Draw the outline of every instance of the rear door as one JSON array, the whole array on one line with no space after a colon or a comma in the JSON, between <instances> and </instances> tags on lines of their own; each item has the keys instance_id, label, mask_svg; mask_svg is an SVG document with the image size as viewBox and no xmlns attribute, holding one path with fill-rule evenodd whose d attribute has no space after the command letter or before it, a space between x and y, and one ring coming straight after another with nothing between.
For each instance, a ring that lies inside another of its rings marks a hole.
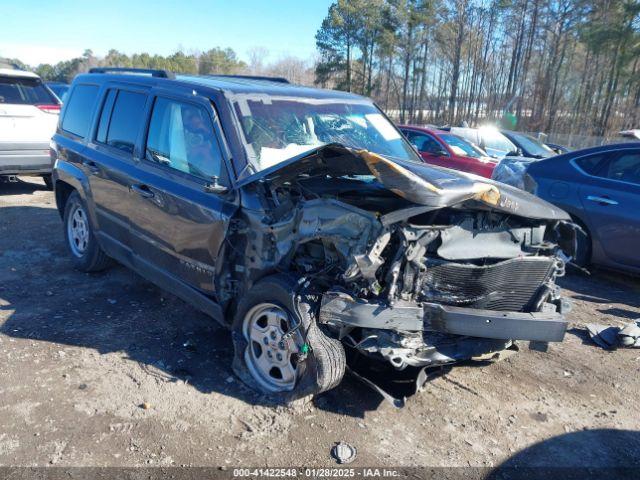
<instances>
[{"instance_id":1,"label":"rear door","mask_svg":"<svg viewBox=\"0 0 640 480\"><path fill-rule=\"evenodd\" d=\"M130 212L133 248L139 261L143 262L142 268L156 268L208 294L215 293L214 277L216 261L224 238L230 217L236 209L235 192L223 190L230 185L227 164L228 156L216 115L210 100L199 97L181 97L159 91L153 102L149 115L147 134L144 140L144 155L137 166L131 189L132 208Z\"/></svg>"},{"instance_id":2,"label":"rear door","mask_svg":"<svg viewBox=\"0 0 640 480\"><path fill-rule=\"evenodd\" d=\"M640 268L640 249L638 245L640 238L640 149L630 149L613 153L600 163L597 169L580 188L580 197L592 235L596 235L605 254L613 262Z\"/></svg>"},{"instance_id":3,"label":"rear door","mask_svg":"<svg viewBox=\"0 0 640 480\"><path fill-rule=\"evenodd\" d=\"M82 167L89 179L98 227L98 234L107 250L117 250L116 255L127 255L131 249L129 219L132 214L132 206L129 191L132 182L131 173L135 166L136 146L144 125L146 104L148 97L148 88L136 85L108 84L102 98L102 104L95 130L82 159ZM75 96L71 94L69 108Z\"/></svg>"}]
</instances>

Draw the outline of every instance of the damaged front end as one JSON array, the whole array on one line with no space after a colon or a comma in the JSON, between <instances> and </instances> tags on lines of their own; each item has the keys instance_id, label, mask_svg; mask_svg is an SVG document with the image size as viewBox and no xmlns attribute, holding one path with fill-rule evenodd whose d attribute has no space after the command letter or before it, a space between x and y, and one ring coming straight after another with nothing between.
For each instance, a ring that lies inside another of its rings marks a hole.
<instances>
[{"instance_id":1,"label":"damaged front end","mask_svg":"<svg viewBox=\"0 0 640 480\"><path fill-rule=\"evenodd\" d=\"M337 145L326 145L264 171L242 182L242 207L231 225L217 280L222 303L229 304L262 277L277 272L290 272L303 279L306 290L318 298L317 322L354 351L392 364L396 369L442 365L503 350L519 339L541 342L562 341L567 325L564 315L569 307L554 280L564 274L565 264L573 253L575 233L567 213L522 191L470 175L417 163L392 161L366 151L356 151Z\"/></svg>"}]
</instances>

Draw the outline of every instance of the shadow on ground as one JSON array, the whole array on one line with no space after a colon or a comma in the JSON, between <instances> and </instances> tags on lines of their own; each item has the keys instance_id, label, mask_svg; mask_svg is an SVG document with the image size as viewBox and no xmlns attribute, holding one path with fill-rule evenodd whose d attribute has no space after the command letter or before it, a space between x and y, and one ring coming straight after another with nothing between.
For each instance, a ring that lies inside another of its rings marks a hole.
<instances>
[{"instance_id":1,"label":"shadow on ground","mask_svg":"<svg viewBox=\"0 0 640 480\"><path fill-rule=\"evenodd\" d=\"M10 337L49 342L91 349L101 353L124 352L128 361L137 363L150 375L162 375L166 381L185 382L204 394L216 392L238 398L250 404L274 405L268 399L243 386L231 372L233 353L229 332L205 315L126 269L117 265L104 273L88 275L73 270L64 244L60 219L55 209L30 206L2 207L0 227L11 235L0 235L0 309L6 318L0 328L0 332ZM353 377L348 375L340 386L316 399L316 404L321 409L355 417L363 417L365 412L377 409L383 400L381 396ZM632 305L638 302L627 292L613 293L612 301ZM571 278L567 279L573 289L577 281L588 294L603 293L588 285L588 280ZM18 185L14 188L41 188L36 184Z\"/></svg>"},{"instance_id":2,"label":"shadow on ground","mask_svg":"<svg viewBox=\"0 0 640 480\"><path fill-rule=\"evenodd\" d=\"M6 319L0 326L0 333L11 337L91 349L101 354L124 351L126 361L137 362L148 375L162 376L164 381L185 382L201 393L208 394L214 392L232 396L251 404L274 405L269 399L247 388L237 380L231 369L233 349L229 332L209 317L118 264L101 273L85 274L73 269L65 247L60 219L55 209L30 206L2 207L1 227L13 233L0 238L0 311ZM339 387L315 399L319 408L363 418L365 411L377 409L383 399L368 387L348 375Z\"/></svg>"},{"instance_id":3,"label":"shadow on ground","mask_svg":"<svg viewBox=\"0 0 640 480\"><path fill-rule=\"evenodd\" d=\"M15 182L10 182L0 177L0 196L31 194L37 191L48 191L48 189L43 182L40 177L27 177L26 181L20 178Z\"/></svg>"},{"instance_id":4,"label":"shadow on ground","mask_svg":"<svg viewBox=\"0 0 640 480\"><path fill-rule=\"evenodd\" d=\"M626 305L633 308L640 308L640 277L625 274L601 269L595 269L590 276L580 273L569 273L558 281L559 285L576 293L570 295L574 299L592 303L605 305L615 303ZM633 312L621 308L603 309L599 311L602 313L630 318ZM610 287L603 291L601 282L594 281L593 278L600 279L604 278Z\"/></svg>"},{"instance_id":5,"label":"shadow on ground","mask_svg":"<svg viewBox=\"0 0 640 480\"><path fill-rule=\"evenodd\" d=\"M640 432L627 430L605 429L595 429L563 434L535 444L515 454L496 468L487 476L487 480L536 479L546 480L558 478L570 480L597 479L639 478L640 458Z\"/></svg>"}]
</instances>

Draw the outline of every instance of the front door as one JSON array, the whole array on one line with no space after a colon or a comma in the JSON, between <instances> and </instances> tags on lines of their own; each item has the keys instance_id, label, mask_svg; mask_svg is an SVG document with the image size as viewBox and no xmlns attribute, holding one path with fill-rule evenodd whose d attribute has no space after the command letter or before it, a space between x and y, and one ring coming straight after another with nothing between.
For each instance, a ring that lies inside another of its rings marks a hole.
<instances>
[{"instance_id":1,"label":"front door","mask_svg":"<svg viewBox=\"0 0 640 480\"><path fill-rule=\"evenodd\" d=\"M229 219L236 209L236 193L223 189L230 183L221 146L216 116L209 101L196 98L188 100L161 95L156 97L151 110L143 157L138 164L130 188L130 198L134 208L131 214L131 233L134 252L144 267L159 268L174 277L208 294L215 293L214 277L216 260L225 237Z\"/></svg>"}]
</instances>

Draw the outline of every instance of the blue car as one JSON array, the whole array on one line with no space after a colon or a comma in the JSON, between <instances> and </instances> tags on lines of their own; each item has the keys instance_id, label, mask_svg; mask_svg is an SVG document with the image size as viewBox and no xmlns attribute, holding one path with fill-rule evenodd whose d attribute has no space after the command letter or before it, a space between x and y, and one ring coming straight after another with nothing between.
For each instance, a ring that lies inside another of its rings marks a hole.
<instances>
[{"instance_id":1,"label":"blue car","mask_svg":"<svg viewBox=\"0 0 640 480\"><path fill-rule=\"evenodd\" d=\"M585 267L589 263L640 274L640 142L635 142L590 148L531 163L527 168L524 178L525 189L566 210L585 231L579 237L575 263Z\"/></svg>"},{"instance_id":2,"label":"blue car","mask_svg":"<svg viewBox=\"0 0 640 480\"><path fill-rule=\"evenodd\" d=\"M64 103L66 99L70 86L70 85L60 82L46 82L46 86Z\"/></svg>"}]
</instances>

